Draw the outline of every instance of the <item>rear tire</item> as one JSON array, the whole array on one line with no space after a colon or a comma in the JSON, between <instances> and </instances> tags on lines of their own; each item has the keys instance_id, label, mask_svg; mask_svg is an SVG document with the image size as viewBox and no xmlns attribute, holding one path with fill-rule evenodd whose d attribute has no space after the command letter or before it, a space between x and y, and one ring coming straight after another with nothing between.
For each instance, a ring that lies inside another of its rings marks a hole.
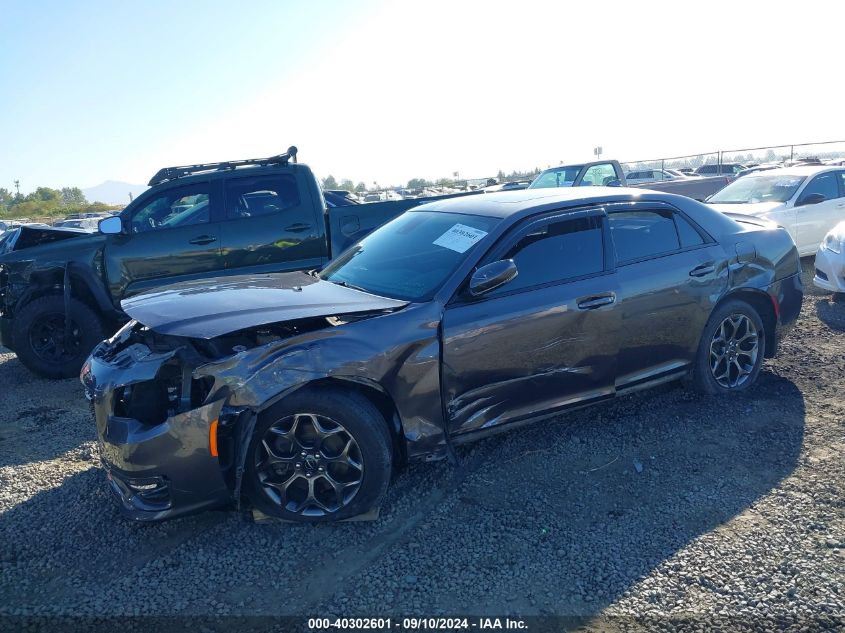
<instances>
[{"instance_id":1,"label":"rear tire","mask_svg":"<svg viewBox=\"0 0 845 633\"><path fill-rule=\"evenodd\" d=\"M762 319L753 307L743 301L734 299L727 301L716 308L705 326L700 342L692 374L692 385L695 390L707 394L734 393L748 388L755 383L761 368L765 347L765 334Z\"/></svg>"},{"instance_id":2,"label":"rear tire","mask_svg":"<svg viewBox=\"0 0 845 633\"><path fill-rule=\"evenodd\" d=\"M39 376L53 379L66 378L78 376L84 362L93 349L104 337L104 328L102 318L86 304L74 298L70 299L67 305L71 322L69 337L65 337L65 306L64 295L52 294L34 299L15 314L13 329L13 340L16 354L23 365Z\"/></svg>"},{"instance_id":3,"label":"rear tire","mask_svg":"<svg viewBox=\"0 0 845 633\"><path fill-rule=\"evenodd\" d=\"M331 522L360 515L381 503L390 481L393 456L391 436L384 417L371 402L359 394L334 388L302 389L260 416L247 452L245 491L255 507L266 515L297 522Z\"/></svg>"}]
</instances>

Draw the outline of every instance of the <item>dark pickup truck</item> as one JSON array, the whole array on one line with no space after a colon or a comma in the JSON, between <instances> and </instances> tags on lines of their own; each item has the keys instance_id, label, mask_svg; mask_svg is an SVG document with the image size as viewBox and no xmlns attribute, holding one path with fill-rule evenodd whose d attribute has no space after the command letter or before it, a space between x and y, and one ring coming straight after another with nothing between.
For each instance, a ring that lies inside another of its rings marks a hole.
<instances>
[{"instance_id":1,"label":"dark pickup truck","mask_svg":"<svg viewBox=\"0 0 845 633\"><path fill-rule=\"evenodd\" d=\"M0 250L0 343L15 352L25 367L42 376L55 378L76 375L93 347L128 319L120 308L123 299L160 286L214 276L318 269L336 254L384 222L430 199L403 200L361 205L335 206L343 201L327 204L316 178L306 165L296 163L296 147L276 157L160 169L150 182L150 188L117 216L101 220L98 234L24 227L5 239Z\"/></svg>"}]
</instances>

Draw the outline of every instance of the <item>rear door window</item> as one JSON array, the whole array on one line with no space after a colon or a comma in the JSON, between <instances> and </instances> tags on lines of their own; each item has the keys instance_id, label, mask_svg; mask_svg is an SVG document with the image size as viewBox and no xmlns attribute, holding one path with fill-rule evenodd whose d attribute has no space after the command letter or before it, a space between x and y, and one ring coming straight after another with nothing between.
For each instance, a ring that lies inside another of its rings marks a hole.
<instances>
[{"instance_id":1,"label":"rear door window","mask_svg":"<svg viewBox=\"0 0 845 633\"><path fill-rule=\"evenodd\" d=\"M234 219L264 216L283 212L301 206L301 197L295 176L287 174L280 175L232 179L226 183L226 219Z\"/></svg>"},{"instance_id":2,"label":"rear door window","mask_svg":"<svg viewBox=\"0 0 845 633\"><path fill-rule=\"evenodd\" d=\"M692 224L679 214L673 214L678 233L681 248L687 248L704 244L704 239L698 231L694 228Z\"/></svg>"}]
</instances>

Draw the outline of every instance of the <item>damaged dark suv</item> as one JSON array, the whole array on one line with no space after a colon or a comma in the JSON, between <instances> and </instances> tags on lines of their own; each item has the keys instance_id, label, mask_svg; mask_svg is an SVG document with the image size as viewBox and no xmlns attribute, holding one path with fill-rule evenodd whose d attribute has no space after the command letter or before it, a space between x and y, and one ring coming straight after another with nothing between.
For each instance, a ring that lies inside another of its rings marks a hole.
<instances>
[{"instance_id":1,"label":"damaged dark suv","mask_svg":"<svg viewBox=\"0 0 845 633\"><path fill-rule=\"evenodd\" d=\"M689 198L640 190L597 188L562 190L527 190L436 202L406 212L349 248L321 272L239 276L173 286L129 299L121 305L133 320L95 350L82 369L82 381L93 404L108 479L124 513L134 520L160 520L211 507L248 503L265 513L294 521L325 521L351 517L378 505L396 467L410 460L434 460L451 454L455 444L664 382L685 379L700 391L724 395L753 385L764 357L775 355L780 337L798 316L802 299L799 258L788 233L773 224L749 218L740 223Z\"/></svg>"}]
</instances>

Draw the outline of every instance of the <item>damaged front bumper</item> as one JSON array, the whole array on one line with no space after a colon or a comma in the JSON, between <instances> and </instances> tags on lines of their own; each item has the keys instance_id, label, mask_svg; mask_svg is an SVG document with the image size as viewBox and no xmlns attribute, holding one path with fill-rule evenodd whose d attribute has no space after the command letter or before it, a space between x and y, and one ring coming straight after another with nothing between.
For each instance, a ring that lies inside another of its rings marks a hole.
<instances>
[{"instance_id":1,"label":"damaged front bumper","mask_svg":"<svg viewBox=\"0 0 845 633\"><path fill-rule=\"evenodd\" d=\"M80 375L86 394L93 404L102 459L111 489L124 516L137 521L158 521L229 504L233 499L234 484L232 443L225 440L242 412L228 409L224 398L214 398L209 394L197 393L198 388L190 378L190 370L184 369L177 350L156 352L140 342L131 342L126 327L113 338L98 345L85 364Z\"/></svg>"}]
</instances>

